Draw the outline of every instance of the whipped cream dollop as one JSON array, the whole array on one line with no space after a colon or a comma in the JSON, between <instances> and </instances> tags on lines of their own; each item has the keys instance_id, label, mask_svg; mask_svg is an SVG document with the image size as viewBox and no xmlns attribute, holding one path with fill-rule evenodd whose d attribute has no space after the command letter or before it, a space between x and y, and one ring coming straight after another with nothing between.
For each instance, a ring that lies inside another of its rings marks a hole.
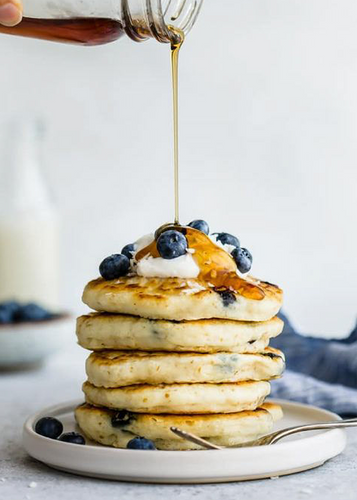
<instances>
[{"instance_id":1,"label":"whipped cream dollop","mask_svg":"<svg viewBox=\"0 0 357 500\"><path fill-rule=\"evenodd\" d=\"M147 277L170 278L168 277L187 278L195 278L199 275L200 270L192 255L193 251L189 249L188 253L177 258L169 260L158 257L153 257L149 255L145 256L137 262L135 264L135 272L140 276ZM154 241L154 236L151 232L150 234L145 235L135 242L135 246L136 252L133 257L135 263L135 255Z\"/></svg>"},{"instance_id":2,"label":"whipped cream dollop","mask_svg":"<svg viewBox=\"0 0 357 500\"><path fill-rule=\"evenodd\" d=\"M143 249L148 246L153 242L155 238L153 233L148 233L150 234L147 234L138 239L134 244L135 250L134 258L135 258L135 254L139 252Z\"/></svg>"},{"instance_id":3,"label":"whipped cream dollop","mask_svg":"<svg viewBox=\"0 0 357 500\"><path fill-rule=\"evenodd\" d=\"M136 271L139 276L148 277L152 277L167 278L171 277L184 278L195 278L200 274L200 270L191 253L186 254L171 260L160 258L162 257L155 258L151 256L147 256L143 258L138 262L137 261Z\"/></svg>"}]
</instances>

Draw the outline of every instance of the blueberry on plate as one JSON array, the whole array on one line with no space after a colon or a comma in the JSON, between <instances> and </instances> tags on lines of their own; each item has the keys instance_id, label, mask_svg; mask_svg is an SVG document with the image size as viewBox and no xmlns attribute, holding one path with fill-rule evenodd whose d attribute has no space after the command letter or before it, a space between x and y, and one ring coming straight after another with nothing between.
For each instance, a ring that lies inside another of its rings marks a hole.
<instances>
[{"instance_id":1,"label":"blueberry on plate","mask_svg":"<svg viewBox=\"0 0 357 500\"><path fill-rule=\"evenodd\" d=\"M14 320L15 315L20 307L19 303L15 301L9 301L1 303L0 304L0 324L8 323L12 323Z\"/></svg>"},{"instance_id":2,"label":"blueberry on plate","mask_svg":"<svg viewBox=\"0 0 357 500\"><path fill-rule=\"evenodd\" d=\"M124 247L121 252L121 254L122 254L128 258L129 260L133 258L133 255L136 251L136 245L134 244L129 244L125 246Z\"/></svg>"},{"instance_id":3,"label":"blueberry on plate","mask_svg":"<svg viewBox=\"0 0 357 500\"><path fill-rule=\"evenodd\" d=\"M127 274L129 270L130 266L130 261L128 257L124 255L120 254L114 254L104 259L100 265L99 270L102 277L106 280L110 280L118 278Z\"/></svg>"},{"instance_id":4,"label":"blueberry on plate","mask_svg":"<svg viewBox=\"0 0 357 500\"><path fill-rule=\"evenodd\" d=\"M223 245L231 245L237 248L241 247L238 238L228 233L223 232L219 233L212 233L216 236L216 240L220 241Z\"/></svg>"},{"instance_id":5,"label":"blueberry on plate","mask_svg":"<svg viewBox=\"0 0 357 500\"><path fill-rule=\"evenodd\" d=\"M20 306L14 315L14 320L18 322L33 321L42 321L50 319L54 316L44 308L34 303L31 303Z\"/></svg>"},{"instance_id":6,"label":"blueberry on plate","mask_svg":"<svg viewBox=\"0 0 357 500\"><path fill-rule=\"evenodd\" d=\"M156 450L156 448L153 442L143 437L137 437L130 440L127 444L127 449L148 450Z\"/></svg>"},{"instance_id":7,"label":"blueberry on plate","mask_svg":"<svg viewBox=\"0 0 357 500\"><path fill-rule=\"evenodd\" d=\"M59 438L60 441L73 444L85 445L85 441L84 437L80 434L75 432L69 432L61 435Z\"/></svg>"},{"instance_id":8,"label":"blueberry on plate","mask_svg":"<svg viewBox=\"0 0 357 500\"><path fill-rule=\"evenodd\" d=\"M209 234L209 227L207 222L203 220L197 219L199 220L194 220L189 223L188 226L198 230L202 232L207 235Z\"/></svg>"},{"instance_id":9,"label":"blueberry on plate","mask_svg":"<svg viewBox=\"0 0 357 500\"><path fill-rule=\"evenodd\" d=\"M63 426L61 422L55 418L51 417L44 417L36 422L35 428L35 432L40 435L53 439L57 439L61 435L63 431Z\"/></svg>"},{"instance_id":10,"label":"blueberry on plate","mask_svg":"<svg viewBox=\"0 0 357 500\"><path fill-rule=\"evenodd\" d=\"M188 245L187 241L184 235L178 231L174 230L169 230L162 233L159 237L157 241L157 249L161 257L168 260L173 259L186 254Z\"/></svg>"},{"instance_id":11,"label":"blueberry on plate","mask_svg":"<svg viewBox=\"0 0 357 500\"><path fill-rule=\"evenodd\" d=\"M242 273L246 273L250 271L252 264L253 258L250 252L245 248L235 248L232 252L232 256L235 261L237 265L238 270Z\"/></svg>"}]
</instances>

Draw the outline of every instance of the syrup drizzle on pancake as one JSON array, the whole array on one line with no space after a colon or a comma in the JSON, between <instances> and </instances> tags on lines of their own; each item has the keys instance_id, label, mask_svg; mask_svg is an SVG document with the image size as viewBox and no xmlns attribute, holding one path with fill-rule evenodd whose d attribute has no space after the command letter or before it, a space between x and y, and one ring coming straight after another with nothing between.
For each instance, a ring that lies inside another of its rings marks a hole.
<instances>
[{"instance_id":1,"label":"syrup drizzle on pancake","mask_svg":"<svg viewBox=\"0 0 357 500\"><path fill-rule=\"evenodd\" d=\"M170 229L176 230L185 235L188 242L188 248L195 251L192 255L196 262L200 270L198 281L202 281L205 285L209 284L222 296L229 291L234 292L247 298L254 300L263 300L265 296L265 292L263 288L256 284L249 281L249 277L245 278L240 277L237 273L237 267L231 255L222 248L215 244L207 235L202 232L192 228L173 224L164 226L163 231ZM157 248L156 239L150 244L138 252L135 257L136 261L140 261L143 258L149 255L155 258L160 257ZM159 229L157 236L161 233Z\"/></svg>"}]
</instances>

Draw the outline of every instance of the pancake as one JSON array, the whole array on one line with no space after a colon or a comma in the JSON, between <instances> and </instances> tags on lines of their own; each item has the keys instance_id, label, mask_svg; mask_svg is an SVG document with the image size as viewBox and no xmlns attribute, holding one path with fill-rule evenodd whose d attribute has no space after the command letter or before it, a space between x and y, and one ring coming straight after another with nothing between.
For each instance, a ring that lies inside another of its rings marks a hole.
<instances>
[{"instance_id":1,"label":"pancake","mask_svg":"<svg viewBox=\"0 0 357 500\"><path fill-rule=\"evenodd\" d=\"M86 361L86 372L90 383L98 387L111 388L142 384L152 385L190 383L231 383L245 381L254 381L267 380L278 377L282 374L285 365L283 353L272 348L268 348L260 354L219 353L211 354L183 353L151 353L139 351L107 351L92 353Z\"/></svg>"},{"instance_id":2,"label":"pancake","mask_svg":"<svg viewBox=\"0 0 357 500\"><path fill-rule=\"evenodd\" d=\"M259 437L272 431L274 422L282 417L282 411L279 406L271 403L265 403L262 407L254 411L244 411L239 413L208 415L169 415L136 414L125 411L117 412L103 408L99 408L85 404L76 408L75 415L78 424L87 437L101 444L121 448L125 448L128 442L136 436L142 436L153 441L156 447L163 450L178 450L201 449L201 447L181 439L170 431L170 427L174 426L189 431L218 445L229 446L243 443Z\"/></svg>"},{"instance_id":3,"label":"pancake","mask_svg":"<svg viewBox=\"0 0 357 500\"><path fill-rule=\"evenodd\" d=\"M114 280L106 281L101 278L90 282L85 288L83 295L83 302L96 311L134 315L154 319L165 319L178 321L217 318L247 321L265 321L274 317L278 312L282 304L282 291L275 285L249 278L249 285L257 292L254 299L226 289L215 289L210 283L197 279L165 278L146 278L135 275L131 275Z\"/></svg>"},{"instance_id":4,"label":"pancake","mask_svg":"<svg viewBox=\"0 0 357 500\"><path fill-rule=\"evenodd\" d=\"M150 351L175 351L212 352L225 351L245 353L261 352L269 344L269 339L280 334L283 328L283 322L277 317L264 322L245 322L220 319L202 320L178 322L163 320L154 320L119 314L93 313L88 315L82 316L77 319L77 335L79 344L86 349L95 350L111 349L116 350L124 350L128 349Z\"/></svg>"},{"instance_id":5,"label":"pancake","mask_svg":"<svg viewBox=\"0 0 357 500\"><path fill-rule=\"evenodd\" d=\"M260 406L270 391L270 384L264 380L257 382L247 382L223 384L178 384L153 386L149 385L139 385L117 388L98 388L88 382L83 383L83 390L88 404L120 410L125 409L132 412L157 414L162 413L185 414L232 413L247 410L253 410Z\"/></svg>"}]
</instances>

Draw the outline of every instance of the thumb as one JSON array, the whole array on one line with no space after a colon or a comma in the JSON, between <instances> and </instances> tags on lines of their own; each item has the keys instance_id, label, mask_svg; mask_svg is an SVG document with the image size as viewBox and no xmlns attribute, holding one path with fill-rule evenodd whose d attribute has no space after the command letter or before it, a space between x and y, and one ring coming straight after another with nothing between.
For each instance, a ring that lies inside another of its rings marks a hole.
<instances>
[{"instance_id":1,"label":"thumb","mask_svg":"<svg viewBox=\"0 0 357 500\"><path fill-rule=\"evenodd\" d=\"M10 27L14 26L19 23L22 19L22 4L21 0L0 0L0 24Z\"/></svg>"}]
</instances>

